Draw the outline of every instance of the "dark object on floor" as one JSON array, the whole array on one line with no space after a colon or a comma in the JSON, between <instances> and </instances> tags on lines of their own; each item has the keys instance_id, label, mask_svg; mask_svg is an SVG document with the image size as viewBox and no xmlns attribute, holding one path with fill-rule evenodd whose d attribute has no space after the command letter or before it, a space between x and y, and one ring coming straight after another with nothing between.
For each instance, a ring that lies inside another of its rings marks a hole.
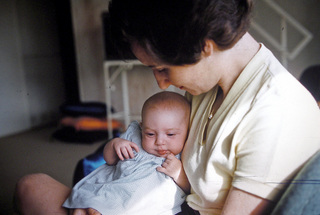
<instances>
[{"instance_id":1,"label":"dark object on floor","mask_svg":"<svg viewBox=\"0 0 320 215\"><path fill-rule=\"evenodd\" d=\"M109 138L108 136L108 132L107 130L85 131L81 130L79 131L77 130L73 127L63 127L58 129L51 135L58 140L63 142L76 143L93 143L99 141L107 140ZM114 128L113 132L113 136L117 136L119 132L119 130Z\"/></svg>"},{"instance_id":2,"label":"dark object on floor","mask_svg":"<svg viewBox=\"0 0 320 215\"><path fill-rule=\"evenodd\" d=\"M83 102L79 103L70 103L64 104L60 106L60 111L62 115L66 116L77 117L81 116L102 117L107 117L107 111L106 113L107 107L107 105L101 102ZM114 109L112 108L111 107L111 112L114 113Z\"/></svg>"},{"instance_id":3,"label":"dark object on floor","mask_svg":"<svg viewBox=\"0 0 320 215\"><path fill-rule=\"evenodd\" d=\"M99 102L87 102L85 103L69 104L65 104L60 107L60 111L62 115L59 125L58 129L54 132L52 136L59 141L75 143L93 143L99 141L104 141L110 138L108 134L108 129L111 127L113 130L113 136L117 136L120 131L122 130L123 126L119 121L113 120L109 123L106 116L106 110L107 106L103 103Z\"/></svg>"}]
</instances>

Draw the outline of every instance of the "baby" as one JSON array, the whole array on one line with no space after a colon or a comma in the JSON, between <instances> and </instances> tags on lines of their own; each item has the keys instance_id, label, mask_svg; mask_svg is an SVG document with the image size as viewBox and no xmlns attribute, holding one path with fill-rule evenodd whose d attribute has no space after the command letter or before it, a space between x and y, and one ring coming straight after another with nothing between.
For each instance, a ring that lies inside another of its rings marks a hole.
<instances>
[{"instance_id":1,"label":"baby","mask_svg":"<svg viewBox=\"0 0 320 215\"><path fill-rule=\"evenodd\" d=\"M187 193L189 193L190 186L183 169L182 164L179 158L188 134L188 130L190 110L190 106L188 102L182 95L172 92L165 91L156 94L150 97L144 104L142 110L142 120L141 124L135 121L130 124L126 132L120 137L119 141L110 142L105 146L104 153L106 164L101 166L76 184L69 197L63 205L64 207L78 210L83 209L94 210L102 214L175 214L181 211L181 205L184 201Z\"/></svg>"}]
</instances>

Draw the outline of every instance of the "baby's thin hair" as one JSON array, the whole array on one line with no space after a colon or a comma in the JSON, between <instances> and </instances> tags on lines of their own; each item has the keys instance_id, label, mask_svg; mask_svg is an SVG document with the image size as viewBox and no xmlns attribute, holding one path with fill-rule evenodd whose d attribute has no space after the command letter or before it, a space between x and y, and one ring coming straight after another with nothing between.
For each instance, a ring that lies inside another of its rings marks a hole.
<instances>
[{"instance_id":1,"label":"baby's thin hair","mask_svg":"<svg viewBox=\"0 0 320 215\"><path fill-rule=\"evenodd\" d=\"M168 91L163 91L158 93L157 93L152 96L146 100L142 108L141 116L142 114L142 117L144 113L148 108L155 107L155 108L160 106L165 109L180 108L184 110L188 116L190 113L190 105L186 98L183 96L177 93Z\"/></svg>"}]
</instances>

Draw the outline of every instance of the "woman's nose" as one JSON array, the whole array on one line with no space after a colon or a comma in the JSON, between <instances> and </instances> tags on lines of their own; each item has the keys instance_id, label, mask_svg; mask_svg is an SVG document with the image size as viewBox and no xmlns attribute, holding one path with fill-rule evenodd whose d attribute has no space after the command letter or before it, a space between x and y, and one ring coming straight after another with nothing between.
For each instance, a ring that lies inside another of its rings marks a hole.
<instances>
[{"instance_id":1,"label":"woman's nose","mask_svg":"<svg viewBox=\"0 0 320 215\"><path fill-rule=\"evenodd\" d=\"M164 90L165 89L166 89L171 85L172 85L167 76L165 73L156 71L153 71L155 77L157 81L159 87Z\"/></svg>"}]
</instances>

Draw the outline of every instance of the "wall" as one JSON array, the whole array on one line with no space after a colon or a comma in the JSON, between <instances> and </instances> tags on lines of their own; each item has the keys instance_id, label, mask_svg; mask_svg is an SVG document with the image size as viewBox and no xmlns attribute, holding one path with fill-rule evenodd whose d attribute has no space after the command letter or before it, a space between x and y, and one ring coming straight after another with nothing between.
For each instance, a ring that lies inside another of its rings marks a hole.
<instances>
[{"instance_id":1,"label":"wall","mask_svg":"<svg viewBox=\"0 0 320 215\"><path fill-rule=\"evenodd\" d=\"M59 49L59 44L55 13L55 6L53 1L47 0L40 1L32 0L14 0L1 2L0 13L0 47L0 94L1 98L0 109L0 136L8 135L50 122L58 117L58 108L64 100L64 86Z\"/></svg>"},{"instance_id":2,"label":"wall","mask_svg":"<svg viewBox=\"0 0 320 215\"><path fill-rule=\"evenodd\" d=\"M21 53L20 48L20 41L18 29L18 21L16 15L15 1L3 1L0 8L0 66L0 120L0 136L8 134L28 128L30 125L30 120L28 117L29 113L26 86Z\"/></svg>"},{"instance_id":3,"label":"wall","mask_svg":"<svg viewBox=\"0 0 320 215\"><path fill-rule=\"evenodd\" d=\"M76 52L78 76L79 77L80 99L83 101L104 101L105 95L103 89L104 88L103 67L104 51L103 53L102 24L101 15L102 11L107 10L108 2L107 0L72 0L71 2L73 22L73 28L75 36Z\"/></svg>"}]
</instances>

